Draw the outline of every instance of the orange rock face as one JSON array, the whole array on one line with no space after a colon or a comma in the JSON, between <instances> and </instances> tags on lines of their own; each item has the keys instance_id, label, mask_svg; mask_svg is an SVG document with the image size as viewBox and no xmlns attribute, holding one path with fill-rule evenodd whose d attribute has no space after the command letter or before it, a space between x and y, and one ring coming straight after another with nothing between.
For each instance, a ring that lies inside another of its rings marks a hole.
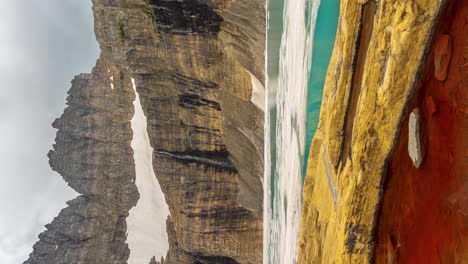
<instances>
[{"instance_id":1,"label":"orange rock face","mask_svg":"<svg viewBox=\"0 0 468 264\"><path fill-rule=\"evenodd\" d=\"M399 140L390 161L384 187L384 195L376 231L375 263L405 263L418 264L445 263L449 264L468 263L468 157L466 153L468 149L467 95L468 87L468 6L465 1L451 1L437 31L434 46L429 54L420 86L415 95L409 112L418 106L421 110L421 130L425 156L420 168L415 168L408 154L408 116L404 121Z\"/></svg>"},{"instance_id":2,"label":"orange rock face","mask_svg":"<svg viewBox=\"0 0 468 264\"><path fill-rule=\"evenodd\" d=\"M434 75L438 81L445 81L447 77L447 73L448 67L450 61L452 49L452 37L448 34L443 34L438 37L434 49Z\"/></svg>"}]
</instances>

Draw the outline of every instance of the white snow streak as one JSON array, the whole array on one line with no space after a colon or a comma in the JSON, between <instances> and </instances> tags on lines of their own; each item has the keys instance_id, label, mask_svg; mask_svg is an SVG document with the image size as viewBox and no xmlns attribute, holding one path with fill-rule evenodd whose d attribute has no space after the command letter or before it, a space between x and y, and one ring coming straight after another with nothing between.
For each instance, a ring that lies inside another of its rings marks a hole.
<instances>
[{"instance_id":1,"label":"white snow streak","mask_svg":"<svg viewBox=\"0 0 468 264\"><path fill-rule=\"evenodd\" d=\"M153 256L159 261L161 257L165 257L169 248L168 237L166 230L166 220L170 212L161 188L153 170L152 159L153 148L151 147L147 130L147 120L141 105L139 95L136 90L135 80L132 77L131 81L135 94L134 108L136 112L131 120L131 126L133 133L131 144L134 153L134 157L136 176L135 182L139 192L140 196L136 206L131 209L127 218L127 243L130 249L129 264L147 264Z\"/></svg>"},{"instance_id":2,"label":"white snow streak","mask_svg":"<svg viewBox=\"0 0 468 264\"><path fill-rule=\"evenodd\" d=\"M252 88L251 102L261 110L264 111L265 105L265 89L263 85L258 79L258 78L249 71L247 71L250 75L251 78Z\"/></svg>"},{"instance_id":3,"label":"white snow streak","mask_svg":"<svg viewBox=\"0 0 468 264\"><path fill-rule=\"evenodd\" d=\"M111 88L113 91L114 87L113 80L114 80L114 76L112 76L110 77L111 83Z\"/></svg>"}]
</instances>

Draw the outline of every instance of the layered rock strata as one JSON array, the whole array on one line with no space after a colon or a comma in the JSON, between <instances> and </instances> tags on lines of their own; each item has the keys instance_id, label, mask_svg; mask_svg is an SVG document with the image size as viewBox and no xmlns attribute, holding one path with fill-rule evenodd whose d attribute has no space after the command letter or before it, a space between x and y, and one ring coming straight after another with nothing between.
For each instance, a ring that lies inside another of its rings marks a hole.
<instances>
[{"instance_id":1,"label":"layered rock strata","mask_svg":"<svg viewBox=\"0 0 468 264\"><path fill-rule=\"evenodd\" d=\"M401 126L418 82L428 49L431 45L435 29L447 2L446 0L422 0L408 1L382 0L377 2L370 0L364 1L342 0L336 40L325 84L319 125L312 143L303 193L304 198L301 236L300 241L298 263L371 263L374 255L374 233L378 210L381 199L383 182L388 161L397 141Z\"/></svg>"},{"instance_id":2,"label":"layered rock strata","mask_svg":"<svg viewBox=\"0 0 468 264\"><path fill-rule=\"evenodd\" d=\"M153 153L153 166L172 215L167 221L170 249L163 263L260 263L262 256L262 230L263 112L251 102L254 75L260 82L264 83L263 62L265 16L263 1L191 0L94 0L95 31L102 53L91 74L83 74L76 77L70 90L65 113L53 123L58 130L54 148L49 154L51 166L81 195L69 203L40 236L27 263L126 263L130 251L126 243L126 218L130 209L137 203L139 196L135 183L135 169L131 145L132 133L130 124L135 96L131 83L131 77L135 80L144 113L147 118L147 129ZM161 261L153 258L152 263Z\"/></svg>"}]
</instances>

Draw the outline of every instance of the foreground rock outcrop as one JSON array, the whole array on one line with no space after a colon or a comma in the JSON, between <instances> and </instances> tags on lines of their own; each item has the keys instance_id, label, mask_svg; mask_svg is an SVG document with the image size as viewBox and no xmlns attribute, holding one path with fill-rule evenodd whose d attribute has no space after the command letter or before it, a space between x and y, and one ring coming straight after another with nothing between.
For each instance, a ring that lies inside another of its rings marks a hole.
<instances>
[{"instance_id":1,"label":"foreground rock outcrop","mask_svg":"<svg viewBox=\"0 0 468 264\"><path fill-rule=\"evenodd\" d=\"M167 221L170 249L163 263L260 263L262 256L262 232L263 116L262 110L251 102L253 83L264 83L263 65L264 61L265 18L263 1L191 0L184 1L166 0L94 0L95 31L102 53L91 74L80 74L72 83L64 114L53 123L58 130L54 148L49 154L51 166L81 195L70 202L41 234L27 263L126 263L130 252L126 242L126 218L130 209L137 203L139 196L135 183L135 170L132 150L130 146L132 135L130 124L135 96L130 80L134 77L148 125L148 133L153 150L153 167L170 209L171 216Z\"/></svg>"},{"instance_id":2,"label":"foreground rock outcrop","mask_svg":"<svg viewBox=\"0 0 468 264\"><path fill-rule=\"evenodd\" d=\"M424 0L406 1L386 0L376 1L370 0L364 1L342 0L336 41L326 80L319 126L312 143L303 194L304 198L301 236L299 247L299 263L371 263L374 256L375 232L378 210L382 195L382 187L388 162L397 142L403 121L407 115L409 104L418 84L427 53L431 45L439 19L448 1L444 0ZM386 215L386 217L401 217L398 215ZM408 156L407 146L404 155Z\"/></svg>"},{"instance_id":3,"label":"foreground rock outcrop","mask_svg":"<svg viewBox=\"0 0 468 264\"><path fill-rule=\"evenodd\" d=\"M468 36L466 32L468 24L468 5L462 1L451 1L441 21L435 37L435 41L427 58L421 81L408 109L419 108L421 115L421 137L424 149L424 158L419 168L414 167L406 151L409 133L408 115L404 120L394 153L390 157L389 165L385 177L383 200L378 219L376 232L375 263L388 263L463 264L468 260L468 169L467 151L468 147L467 93L468 89Z\"/></svg>"}]
</instances>

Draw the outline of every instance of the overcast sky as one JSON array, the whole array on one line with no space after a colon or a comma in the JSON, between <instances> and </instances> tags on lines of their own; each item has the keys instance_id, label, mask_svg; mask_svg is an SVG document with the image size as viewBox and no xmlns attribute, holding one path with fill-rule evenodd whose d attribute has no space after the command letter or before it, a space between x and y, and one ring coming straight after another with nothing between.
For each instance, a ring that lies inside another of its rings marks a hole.
<instances>
[{"instance_id":1,"label":"overcast sky","mask_svg":"<svg viewBox=\"0 0 468 264\"><path fill-rule=\"evenodd\" d=\"M0 164L1 168L0 177L0 264L15 264L24 262L31 251L38 234L44 230L44 225L52 220L65 205L66 201L78 195L68 187L61 177L49 168L47 154L53 143L56 131L51 127L52 121L61 114L65 106L66 92L70 87L73 76L83 72L89 72L94 65L99 53L93 30L93 20L90 0L0 0Z\"/></svg>"}]
</instances>

